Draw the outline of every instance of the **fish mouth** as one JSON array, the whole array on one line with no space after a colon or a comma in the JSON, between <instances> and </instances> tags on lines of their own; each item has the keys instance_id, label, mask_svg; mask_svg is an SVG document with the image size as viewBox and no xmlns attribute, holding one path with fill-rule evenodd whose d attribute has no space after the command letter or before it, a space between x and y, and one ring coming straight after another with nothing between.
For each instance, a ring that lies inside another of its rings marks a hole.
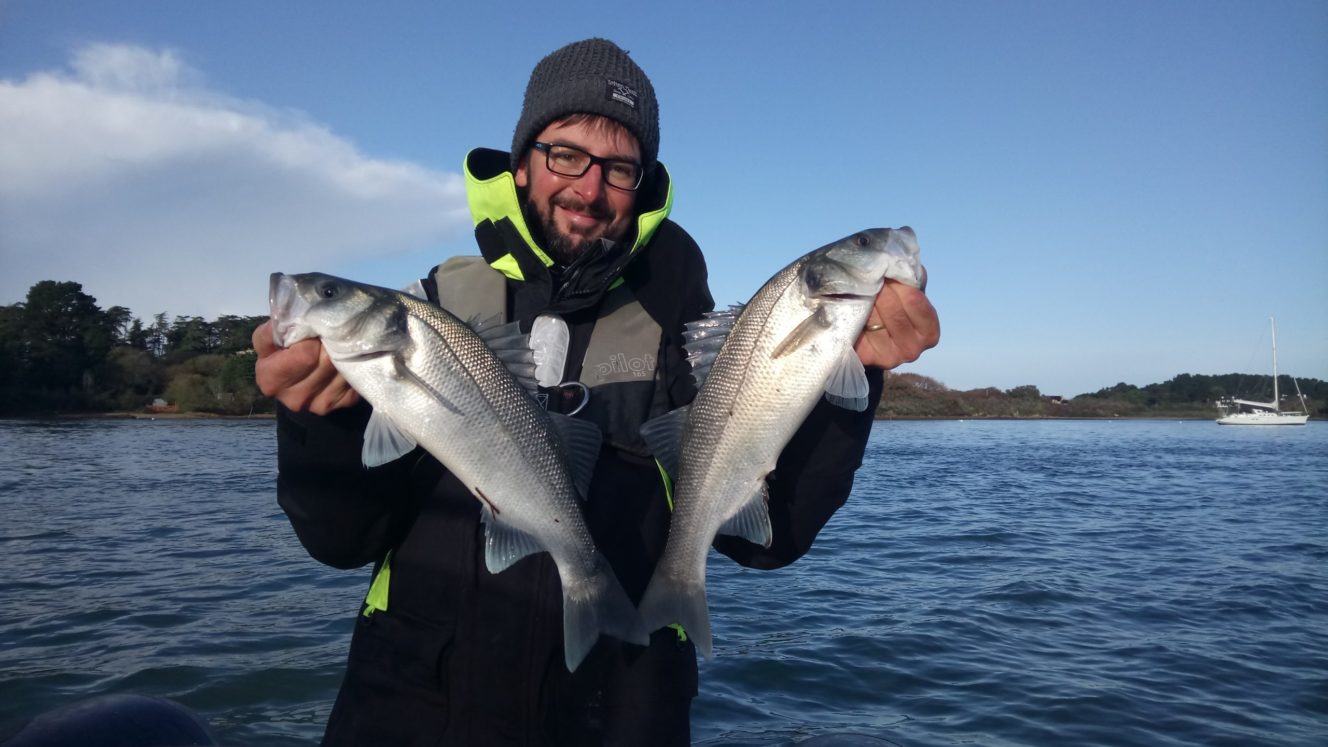
<instances>
[{"instance_id":1,"label":"fish mouth","mask_svg":"<svg viewBox=\"0 0 1328 747\"><path fill-rule=\"evenodd\" d=\"M292 277L279 272L270 274L269 293L269 304L272 321L273 342L279 347L285 347L300 338L293 335L298 325L298 315L291 313L298 296L296 282Z\"/></svg>"}]
</instances>

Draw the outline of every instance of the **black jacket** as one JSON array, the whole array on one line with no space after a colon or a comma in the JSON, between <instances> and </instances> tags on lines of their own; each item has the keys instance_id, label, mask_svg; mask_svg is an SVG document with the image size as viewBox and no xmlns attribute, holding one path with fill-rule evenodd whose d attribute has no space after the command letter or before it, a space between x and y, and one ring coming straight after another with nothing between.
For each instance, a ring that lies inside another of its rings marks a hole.
<instances>
[{"instance_id":1,"label":"black jacket","mask_svg":"<svg viewBox=\"0 0 1328 747\"><path fill-rule=\"evenodd\" d=\"M694 647L671 629L656 630L648 649L603 637L574 674L563 664L560 580L547 553L529 556L497 575L485 570L479 503L434 458L421 451L370 471L360 466L361 438L370 407L364 404L323 417L278 411L278 499L305 548L319 561L342 569L381 564L391 551L389 608L358 616L345 679L326 729L325 744L512 745L573 744L688 744L688 708L698 689ZM681 349L682 324L712 307L701 251L680 227L666 221L625 260L579 274L547 269L502 218L481 223L476 232L486 258L509 250L526 271L521 281L508 281L509 312L522 319L556 302L561 280L593 289L576 308L564 309L576 350L592 332L606 272L620 274L643 306L663 329L650 414L685 405L695 393ZM870 370L872 408L861 414L819 404L785 451L771 480L770 510L775 542L767 549L730 536L718 538L714 546L737 562L756 568L778 568L799 558L848 495L863 454L883 376ZM633 601L639 601L664 545L670 513L654 459L628 448L604 446L585 507L589 529ZM645 199L667 197L666 183Z\"/></svg>"}]
</instances>

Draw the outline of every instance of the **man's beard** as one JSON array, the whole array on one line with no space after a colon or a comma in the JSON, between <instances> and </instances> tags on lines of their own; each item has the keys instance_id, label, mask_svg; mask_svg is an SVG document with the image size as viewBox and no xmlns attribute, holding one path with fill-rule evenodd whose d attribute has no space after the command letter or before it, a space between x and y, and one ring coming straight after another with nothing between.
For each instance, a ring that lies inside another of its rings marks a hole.
<instances>
[{"instance_id":1,"label":"man's beard","mask_svg":"<svg viewBox=\"0 0 1328 747\"><path fill-rule=\"evenodd\" d=\"M590 239L577 235L565 235L558 228L554 219L553 208L554 204L550 204L547 216L531 200L526 199L523 209L528 227L537 233L534 237L554 261L564 266L569 265L588 250L598 239ZM591 206L584 203L563 200L559 205L580 212L587 212L598 218L608 217L605 208L598 206ZM605 238L615 238L606 234Z\"/></svg>"}]
</instances>

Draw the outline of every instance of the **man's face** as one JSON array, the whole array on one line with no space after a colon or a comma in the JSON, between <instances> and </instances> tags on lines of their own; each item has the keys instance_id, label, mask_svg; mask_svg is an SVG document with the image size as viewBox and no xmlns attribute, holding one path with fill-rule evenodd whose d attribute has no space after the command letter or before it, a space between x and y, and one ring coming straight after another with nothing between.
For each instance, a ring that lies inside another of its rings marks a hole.
<instances>
[{"instance_id":1,"label":"man's face","mask_svg":"<svg viewBox=\"0 0 1328 747\"><path fill-rule=\"evenodd\" d=\"M603 179L601 164L593 164L580 178L555 174L547 168L546 153L531 149L527 151L515 173L516 185L527 189L527 216L533 211L543 231L547 251L559 263L568 264L600 237L618 241L628 233L632 220L632 210L636 193L609 186ZM538 134L535 142L572 146L598 157L640 162L640 148L636 138L624 130L598 128L588 121L574 124L553 123Z\"/></svg>"}]
</instances>

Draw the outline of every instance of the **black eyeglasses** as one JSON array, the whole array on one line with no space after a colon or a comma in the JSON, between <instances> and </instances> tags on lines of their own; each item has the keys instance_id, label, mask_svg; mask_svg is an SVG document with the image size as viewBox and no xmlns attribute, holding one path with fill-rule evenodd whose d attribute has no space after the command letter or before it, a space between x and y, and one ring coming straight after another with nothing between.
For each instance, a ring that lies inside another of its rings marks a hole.
<instances>
[{"instance_id":1,"label":"black eyeglasses","mask_svg":"<svg viewBox=\"0 0 1328 747\"><path fill-rule=\"evenodd\" d=\"M562 176L579 177L585 174L592 165L600 164L603 181L613 187L628 191L636 191L643 180L643 166L633 161L597 157L573 146L534 142L533 148L546 153L546 164L549 171Z\"/></svg>"}]
</instances>

